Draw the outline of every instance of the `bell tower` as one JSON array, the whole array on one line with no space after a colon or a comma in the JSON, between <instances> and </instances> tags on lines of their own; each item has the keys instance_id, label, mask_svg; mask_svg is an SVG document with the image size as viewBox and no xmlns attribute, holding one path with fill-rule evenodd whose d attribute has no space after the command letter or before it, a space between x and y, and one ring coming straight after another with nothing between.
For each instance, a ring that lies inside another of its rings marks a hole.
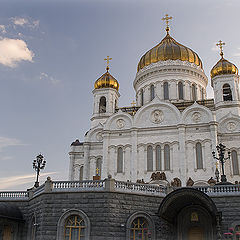
<instances>
[{"instance_id":1,"label":"bell tower","mask_svg":"<svg viewBox=\"0 0 240 240\"><path fill-rule=\"evenodd\" d=\"M91 127L97 126L100 122L101 123L105 122L107 118L113 114L118 105L118 99L120 96L119 91L118 93L119 88L119 84L117 80L109 73L109 61L113 59L108 57L103 60L106 60L107 62L106 72L99 78L95 81L93 93L94 97L93 115L91 119Z\"/></svg>"}]
</instances>

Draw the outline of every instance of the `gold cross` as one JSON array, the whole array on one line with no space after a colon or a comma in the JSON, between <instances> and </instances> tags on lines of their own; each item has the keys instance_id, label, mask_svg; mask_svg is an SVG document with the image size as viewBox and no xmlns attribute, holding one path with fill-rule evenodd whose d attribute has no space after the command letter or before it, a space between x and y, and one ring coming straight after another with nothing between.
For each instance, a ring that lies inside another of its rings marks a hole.
<instances>
[{"instance_id":1,"label":"gold cross","mask_svg":"<svg viewBox=\"0 0 240 240\"><path fill-rule=\"evenodd\" d=\"M133 100L132 104L131 102L132 107L135 107L136 106L136 102Z\"/></svg>"},{"instance_id":2,"label":"gold cross","mask_svg":"<svg viewBox=\"0 0 240 240\"><path fill-rule=\"evenodd\" d=\"M106 61L107 61L107 65L106 69L108 72L109 68L109 64L111 59L112 61L112 58L108 58L110 57L108 55L107 58L103 59Z\"/></svg>"},{"instance_id":3,"label":"gold cross","mask_svg":"<svg viewBox=\"0 0 240 240\"><path fill-rule=\"evenodd\" d=\"M225 43L220 40L219 43L216 44L216 46L219 46L220 50L220 55L223 59L223 45L225 45Z\"/></svg>"},{"instance_id":4,"label":"gold cross","mask_svg":"<svg viewBox=\"0 0 240 240\"><path fill-rule=\"evenodd\" d=\"M99 172L99 168L96 168L96 173L98 176Z\"/></svg>"},{"instance_id":5,"label":"gold cross","mask_svg":"<svg viewBox=\"0 0 240 240\"><path fill-rule=\"evenodd\" d=\"M164 18L161 19L164 21L166 21L166 29L167 33L168 33L170 29L169 26L169 20L173 18L167 14L166 14Z\"/></svg>"}]
</instances>

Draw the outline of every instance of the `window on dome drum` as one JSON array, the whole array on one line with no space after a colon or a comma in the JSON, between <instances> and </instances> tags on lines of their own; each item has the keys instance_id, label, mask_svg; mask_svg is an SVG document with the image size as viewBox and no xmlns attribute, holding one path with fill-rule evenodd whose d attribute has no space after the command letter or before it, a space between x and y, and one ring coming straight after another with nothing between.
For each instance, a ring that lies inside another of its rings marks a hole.
<instances>
[{"instance_id":1,"label":"window on dome drum","mask_svg":"<svg viewBox=\"0 0 240 240\"><path fill-rule=\"evenodd\" d=\"M196 86L194 83L192 86L192 100L195 101L196 101Z\"/></svg>"},{"instance_id":2,"label":"window on dome drum","mask_svg":"<svg viewBox=\"0 0 240 240\"><path fill-rule=\"evenodd\" d=\"M101 158L98 158L96 162L96 175L101 176L102 162Z\"/></svg>"},{"instance_id":3,"label":"window on dome drum","mask_svg":"<svg viewBox=\"0 0 240 240\"><path fill-rule=\"evenodd\" d=\"M80 167L79 176L79 180L82 181L83 179L83 166Z\"/></svg>"},{"instance_id":4,"label":"window on dome drum","mask_svg":"<svg viewBox=\"0 0 240 240\"><path fill-rule=\"evenodd\" d=\"M201 88L201 99L204 100L204 88Z\"/></svg>"},{"instance_id":5,"label":"window on dome drum","mask_svg":"<svg viewBox=\"0 0 240 240\"><path fill-rule=\"evenodd\" d=\"M146 240L151 239L151 232L149 232L149 225L147 221L144 217L136 217L131 224L130 231L130 239L133 240Z\"/></svg>"},{"instance_id":6,"label":"window on dome drum","mask_svg":"<svg viewBox=\"0 0 240 240\"><path fill-rule=\"evenodd\" d=\"M232 92L229 84L224 84L223 87L223 101L232 101Z\"/></svg>"},{"instance_id":7,"label":"window on dome drum","mask_svg":"<svg viewBox=\"0 0 240 240\"><path fill-rule=\"evenodd\" d=\"M202 152L202 147L201 143L197 142L199 143L196 143L196 161L197 169L203 169L203 165Z\"/></svg>"},{"instance_id":8,"label":"window on dome drum","mask_svg":"<svg viewBox=\"0 0 240 240\"><path fill-rule=\"evenodd\" d=\"M164 100L168 100L169 98L169 87L167 82L164 82L163 86L164 96Z\"/></svg>"},{"instance_id":9,"label":"window on dome drum","mask_svg":"<svg viewBox=\"0 0 240 240\"><path fill-rule=\"evenodd\" d=\"M156 147L156 170L162 170L161 154L161 147L162 146L158 145Z\"/></svg>"},{"instance_id":10,"label":"window on dome drum","mask_svg":"<svg viewBox=\"0 0 240 240\"><path fill-rule=\"evenodd\" d=\"M165 146L164 144L164 169L166 170L170 170L170 147L167 143Z\"/></svg>"},{"instance_id":11,"label":"window on dome drum","mask_svg":"<svg viewBox=\"0 0 240 240\"><path fill-rule=\"evenodd\" d=\"M153 148L152 146L148 146L147 149L147 171L153 171Z\"/></svg>"},{"instance_id":12,"label":"window on dome drum","mask_svg":"<svg viewBox=\"0 0 240 240\"><path fill-rule=\"evenodd\" d=\"M151 102L155 97L155 90L154 85L151 85L150 88L150 92Z\"/></svg>"},{"instance_id":13,"label":"window on dome drum","mask_svg":"<svg viewBox=\"0 0 240 240\"><path fill-rule=\"evenodd\" d=\"M144 100L143 89L141 89L140 92L141 106L145 105L144 104Z\"/></svg>"},{"instance_id":14,"label":"window on dome drum","mask_svg":"<svg viewBox=\"0 0 240 240\"><path fill-rule=\"evenodd\" d=\"M232 162L233 174L234 175L239 175L239 169L238 158L237 151L233 150L231 153Z\"/></svg>"},{"instance_id":15,"label":"window on dome drum","mask_svg":"<svg viewBox=\"0 0 240 240\"><path fill-rule=\"evenodd\" d=\"M180 82L178 84L178 89L179 99L182 100L183 100L183 84L184 83Z\"/></svg>"},{"instance_id":16,"label":"window on dome drum","mask_svg":"<svg viewBox=\"0 0 240 240\"><path fill-rule=\"evenodd\" d=\"M84 220L81 217L77 215L73 215L69 217L68 217L65 223L64 234L64 240L85 240L85 232L86 228Z\"/></svg>"},{"instance_id":17,"label":"window on dome drum","mask_svg":"<svg viewBox=\"0 0 240 240\"><path fill-rule=\"evenodd\" d=\"M106 111L106 99L103 95L100 99L99 108L99 113L105 113Z\"/></svg>"},{"instance_id":18,"label":"window on dome drum","mask_svg":"<svg viewBox=\"0 0 240 240\"><path fill-rule=\"evenodd\" d=\"M117 151L117 173L122 173L123 171L123 151L122 147L119 147Z\"/></svg>"}]
</instances>

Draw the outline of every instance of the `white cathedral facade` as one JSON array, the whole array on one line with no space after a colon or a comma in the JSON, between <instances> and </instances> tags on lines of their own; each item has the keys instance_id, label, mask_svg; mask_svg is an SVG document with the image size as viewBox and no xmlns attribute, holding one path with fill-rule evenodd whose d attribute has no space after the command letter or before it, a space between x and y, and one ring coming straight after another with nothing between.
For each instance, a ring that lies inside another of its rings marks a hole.
<instances>
[{"instance_id":1,"label":"white cathedral facade","mask_svg":"<svg viewBox=\"0 0 240 240\"><path fill-rule=\"evenodd\" d=\"M142 56L138 65L138 70L133 85L136 92L136 106L126 107L118 107L119 96L119 83L109 72L109 68L95 83L93 94L94 99L93 114L91 120L91 127L85 136L84 142L75 141L71 144L70 157L69 180L92 180L94 176L104 179L110 176L116 180L136 182L140 180L146 183L156 183L164 185L170 184L176 177L182 186L186 186L190 178L193 185L204 185L209 184L209 179L214 178L217 166L212 154L216 147L220 143L224 144L230 153L230 160L226 160L225 167L226 175L229 182L239 181L240 167L240 100L238 68L223 57L222 42L220 42L221 58L211 70L211 85L214 91L214 99L207 99L206 90L208 79L204 72L201 60L194 51L179 43L171 37L167 26L167 33L161 42ZM154 182L152 176L157 172L165 174L161 181Z\"/></svg>"}]
</instances>

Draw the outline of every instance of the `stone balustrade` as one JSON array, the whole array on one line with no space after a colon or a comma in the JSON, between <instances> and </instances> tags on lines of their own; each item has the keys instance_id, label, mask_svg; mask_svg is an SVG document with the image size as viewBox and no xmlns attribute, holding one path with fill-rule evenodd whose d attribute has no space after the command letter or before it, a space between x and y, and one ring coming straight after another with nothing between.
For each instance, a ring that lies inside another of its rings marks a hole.
<instances>
[{"instance_id":1,"label":"stone balustrade","mask_svg":"<svg viewBox=\"0 0 240 240\"><path fill-rule=\"evenodd\" d=\"M0 192L0 201L9 200L25 200L33 198L39 195L44 193L59 192L86 192L93 191L117 192L148 195L160 196L164 197L176 188L160 186L148 184L127 182L121 181L117 181L113 179L97 180L71 181L53 181L48 177L46 182L39 187L31 189L27 191ZM192 188L199 190L210 196L227 196L240 195L240 185L217 185L213 186L193 186Z\"/></svg>"}]
</instances>

